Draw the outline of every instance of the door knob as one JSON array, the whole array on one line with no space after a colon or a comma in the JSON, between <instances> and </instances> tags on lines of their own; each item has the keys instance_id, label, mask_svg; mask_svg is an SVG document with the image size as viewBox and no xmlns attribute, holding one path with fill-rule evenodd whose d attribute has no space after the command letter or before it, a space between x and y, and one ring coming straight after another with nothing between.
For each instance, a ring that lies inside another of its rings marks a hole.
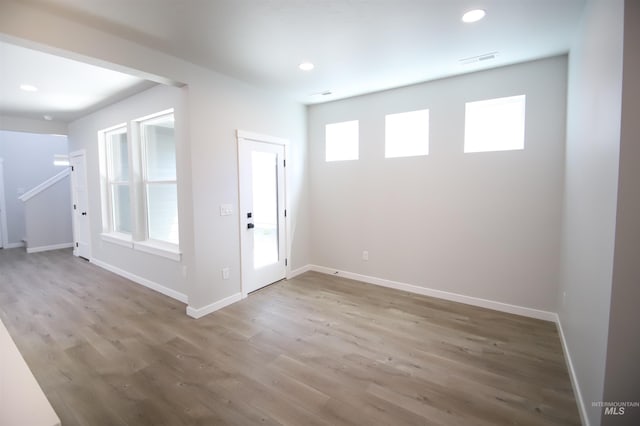
<instances>
[{"instance_id":1,"label":"door knob","mask_svg":"<svg viewBox=\"0 0 640 426\"><path fill-rule=\"evenodd\" d=\"M84 216L85 216L88 214L85 212L80 213Z\"/></svg>"},{"instance_id":2,"label":"door knob","mask_svg":"<svg viewBox=\"0 0 640 426\"><path fill-rule=\"evenodd\" d=\"M252 229L256 226L252 223L248 223L247 225L247 229Z\"/></svg>"}]
</instances>

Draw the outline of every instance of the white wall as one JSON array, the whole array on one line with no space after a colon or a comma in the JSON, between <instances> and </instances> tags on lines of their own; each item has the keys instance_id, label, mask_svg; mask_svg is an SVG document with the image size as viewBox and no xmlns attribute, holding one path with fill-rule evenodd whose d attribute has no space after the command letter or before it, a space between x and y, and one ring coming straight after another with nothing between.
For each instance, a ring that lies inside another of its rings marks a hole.
<instances>
[{"instance_id":1,"label":"white wall","mask_svg":"<svg viewBox=\"0 0 640 426\"><path fill-rule=\"evenodd\" d=\"M28 251L38 251L67 246L71 247L73 241L72 222L72 207L70 185L70 180L67 176L25 202L25 233Z\"/></svg>"},{"instance_id":2,"label":"white wall","mask_svg":"<svg viewBox=\"0 0 640 426\"><path fill-rule=\"evenodd\" d=\"M620 141L620 122L622 86L623 4L621 0L594 0L587 4L581 29L570 53L568 103L565 190L564 199L562 265L559 316L582 399L592 425L600 424L600 408L590 406L592 401L602 401L614 251Z\"/></svg>"},{"instance_id":3,"label":"white wall","mask_svg":"<svg viewBox=\"0 0 640 426\"><path fill-rule=\"evenodd\" d=\"M60 172L63 168L53 165L54 154L68 154L68 144L66 136L26 133L0 130L0 158L4 158L4 176L8 237L8 245L20 244L25 236L25 222L23 202L18 199L19 196Z\"/></svg>"},{"instance_id":4,"label":"white wall","mask_svg":"<svg viewBox=\"0 0 640 426\"><path fill-rule=\"evenodd\" d=\"M234 129L239 129L284 138L290 140L289 159L287 166L287 197L289 205L288 217L290 256L289 269L295 269L308 264L308 232L307 228L308 212L306 204L306 159L305 110L303 106L254 89L223 77L216 77L204 72L189 87L189 111L192 122L191 131L192 145L193 213L195 240L196 282L201 283L216 283L198 286L193 292L199 300L215 301L240 291L240 235L238 209L238 178L237 145ZM227 202L234 206L234 215L219 217L219 205ZM221 269L228 266L232 272L230 280L222 281Z\"/></svg>"},{"instance_id":5,"label":"white wall","mask_svg":"<svg viewBox=\"0 0 640 426\"><path fill-rule=\"evenodd\" d=\"M61 15L57 15L28 4L7 0L0 15L0 31L12 39L48 47L56 53L101 64L112 64L119 69L159 81L182 82L188 86L187 106L189 143L185 150L186 159L179 161L181 187L180 202L181 237L187 240L181 246L187 276L180 279L173 268L166 272L161 266L150 278L161 279L154 274L168 272L163 282L175 282L185 286L191 308L201 308L240 292L240 273L237 160L235 130L240 129L289 139L291 143L288 170L289 231L291 249L290 268L295 269L308 264L308 227L305 113L304 107L275 93L266 92L179 59L105 33ZM103 246L101 255L114 260L124 260L122 252L106 252L117 249ZM219 217L219 204L230 203L234 206L234 215ZM222 280L222 267L230 267L230 280ZM97 139L94 134L84 144Z\"/></svg>"},{"instance_id":6,"label":"white wall","mask_svg":"<svg viewBox=\"0 0 640 426\"><path fill-rule=\"evenodd\" d=\"M427 83L309 107L310 175L312 224L311 261L318 265L360 274L547 311L556 310L565 119L566 57L562 56ZM465 102L521 94L527 95L525 150L518 151L463 154ZM384 159L384 114L415 110L430 108L430 154L426 157ZM327 123L360 119L360 160L328 163L324 161L324 127ZM369 250L369 261L362 261L362 250Z\"/></svg>"},{"instance_id":7,"label":"white wall","mask_svg":"<svg viewBox=\"0 0 640 426\"><path fill-rule=\"evenodd\" d=\"M640 263L637 258L640 251L640 169L640 145L637 140L640 133L640 122L637 115L640 110L640 29L640 2L627 0L624 7L624 48L619 176L613 274L603 401L640 401L640 340L637 327L640 322L640 311L637 306L640 299ZM640 425L640 407L626 409L624 416L602 416L602 423L606 425Z\"/></svg>"},{"instance_id":8,"label":"white wall","mask_svg":"<svg viewBox=\"0 0 640 426\"><path fill-rule=\"evenodd\" d=\"M191 210L188 206L190 187L190 172L188 150L188 137L185 133L189 118L186 112L186 90L172 87L160 85L77 120L68 125L69 148L71 152L84 150L86 155L89 208L88 212L91 232L92 256L93 260L115 267L187 296L186 279L182 272L182 263L135 250L103 240L100 235L103 231L103 211L101 203L101 186L98 132L107 128L171 108L175 109L176 158L178 178L179 198L179 209L181 246L192 245L192 233L189 229Z\"/></svg>"}]
</instances>

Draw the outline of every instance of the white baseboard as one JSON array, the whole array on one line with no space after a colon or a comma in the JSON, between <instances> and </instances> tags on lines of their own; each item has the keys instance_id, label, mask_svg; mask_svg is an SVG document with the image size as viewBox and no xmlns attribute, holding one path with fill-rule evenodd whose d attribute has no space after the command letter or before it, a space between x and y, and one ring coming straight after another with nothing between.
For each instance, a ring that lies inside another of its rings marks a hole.
<instances>
[{"instance_id":1,"label":"white baseboard","mask_svg":"<svg viewBox=\"0 0 640 426\"><path fill-rule=\"evenodd\" d=\"M307 265L307 270L333 275L341 276L345 278L352 279L372 284L437 298L471 305L519 315L548 321L555 322L556 313L495 301L439 290L414 285L380 278L363 275L316 265Z\"/></svg>"},{"instance_id":2,"label":"white baseboard","mask_svg":"<svg viewBox=\"0 0 640 426\"><path fill-rule=\"evenodd\" d=\"M4 245L4 249L8 249L24 247L25 246L24 242L19 242L17 243L8 243L5 247Z\"/></svg>"},{"instance_id":3,"label":"white baseboard","mask_svg":"<svg viewBox=\"0 0 640 426\"><path fill-rule=\"evenodd\" d=\"M201 308L195 308L188 306L186 310L187 315L193 318L197 319L221 309L232 304L241 300L242 298L242 293L239 292L230 296L205 306Z\"/></svg>"},{"instance_id":4,"label":"white baseboard","mask_svg":"<svg viewBox=\"0 0 640 426\"><path fill-rule=\"evenodd\" d=\"M556 313L555 320L559 334L565 360L568 370L574 394L577 404L579 413L581 418L581 422L583 426L590 426L590 422L587 413L586 407L583 399L570 353L561 322L559 317Z\"/></svg>"},{"instance_id":5,"label":"white baseboard","mask_svg":"<svg viewBox=\"0 0 640 426\"><path fill-rule=\"evenodd\" d=\"M92 258L90 262L102 268L121 276L141 285L184 303L188 303L188 297L184 294L144 278L136 275L114 266L102 261Z\"/></svg>"},{"instance_id":6,"label":"white baseboard","mask_svg":"<svg viewBox=\"0 0 640 426\"><path fill-rule=\"evenodd\" d=\"M248 296L240 292L201 308L194 308L190 306L187 307L187 315L196 319L200 318L239 301ZM297 269L289 271L286 278L291 279L308 271L311 270L311 265L307 265Z\"/></svg>"},{"instance_id":7,"label":"white baseboard","mask_svg":"<svg viewBox=\"0 0 640 426\"><path fill-rule=\"evenodd\" d=\"M27 247L26 252L32 254L30 253L34 253L46 251L63 249L70 248L74 246L74 245L73 241L69 243L64 243L52 245L43 246L35 247Z\"/></svg>"},{"instance_id":8,"label":"white baseboard","mask_svg":"<svg viewBox=\"0 0 640 426\"><path fill-rule=\"evenodd\" d=\"M287 276L287 280L288 279L296 278L295 277L311 270L311 265L307 265L300 268L294 269L296 270L291 270Z\"/></svg>"}]
</instances>

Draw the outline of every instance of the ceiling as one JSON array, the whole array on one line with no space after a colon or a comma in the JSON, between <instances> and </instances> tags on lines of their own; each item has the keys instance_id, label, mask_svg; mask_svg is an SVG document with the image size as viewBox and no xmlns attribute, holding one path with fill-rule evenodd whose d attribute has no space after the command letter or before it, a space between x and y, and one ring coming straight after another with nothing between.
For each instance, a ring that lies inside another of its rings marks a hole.
<instances>
[{"instance_id":1,"label":"ceiling","mask_svg":"<svg viewBox=\"0 0 640 426\"><path fill-rule=\"evenodd\" d=\"M125 74L34 50L6 43L0 41L0 115L14 116L42 120L46 115L51 120L68 122L108 104L124 98L152 86L153 83ZM38 91L24 91L19 87L25 84L34 86Z\"/></svg>"},{"instance_id":2,"label":"ceiling","mask_svg":"<svg viewBox=\"0 0 640 426\"><path fill-rule=\"evenodd\" d=\"M265 87L306 104L321 102L564 53L568 51L584 7L584 0L135 0L22 0L75 20L81 20L94 27L261 87ZM463 12L477 8L485 9L488 15L478 23L466 24L461 21ZM494 59L464 63L459 60L497 52ZM304 60L313 62L316 69L306 72L297 69ZM47 72L54 80L62 74Z\"/></svg>"}]
</instances>

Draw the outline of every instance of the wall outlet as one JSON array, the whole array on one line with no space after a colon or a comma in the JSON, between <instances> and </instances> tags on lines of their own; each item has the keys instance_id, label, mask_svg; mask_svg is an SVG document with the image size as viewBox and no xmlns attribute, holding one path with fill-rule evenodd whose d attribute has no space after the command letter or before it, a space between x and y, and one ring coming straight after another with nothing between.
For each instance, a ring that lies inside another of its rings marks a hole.
<instances>
[{"instance_id":1,"label":"wall outlet","mask_svg":"<svg viewBox=\"0 0 640 426\"><path fill-rule=\"evenodd\" d=\"M222 269L222 277L224 280L228 280L230 275L230 269L227 267L226 267Z\"/></svg>"},{"instance_id":2,"label":"wall outlet","mask_svg":"<svg viewBox=\"0 0 640 426\"><path fill-rule=\"evenodd\" d=\"M365 251L362 252L362 260L367 261L369 260L369 252L365 250Z\"/></svg>"}]
</instances>

